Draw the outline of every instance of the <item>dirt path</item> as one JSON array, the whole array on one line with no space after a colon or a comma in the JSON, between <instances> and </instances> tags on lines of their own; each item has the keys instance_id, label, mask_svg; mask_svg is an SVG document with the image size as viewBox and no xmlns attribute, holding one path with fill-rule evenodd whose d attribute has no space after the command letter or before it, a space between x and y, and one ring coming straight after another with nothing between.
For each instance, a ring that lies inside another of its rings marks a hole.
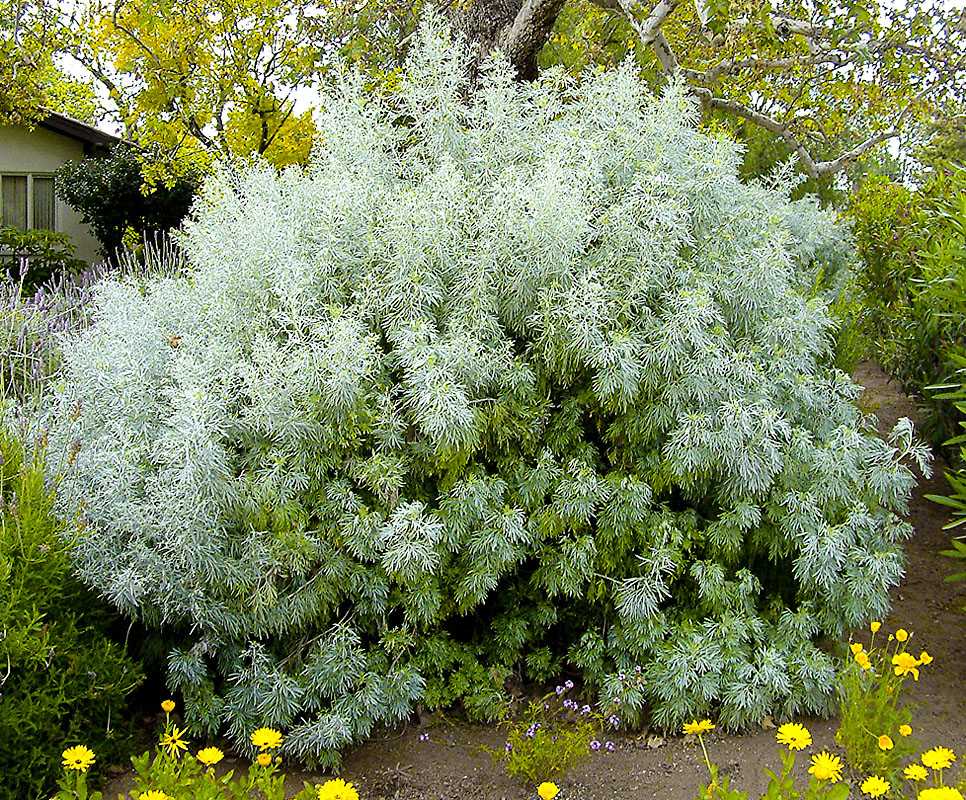
<instances>
[{"instance_id":1,"label":"dirt path","mask_svg":"<svg viewBox=\"0 0 966 800\"><path fill-rule=\"evenodd\" d=\"M950 564L936 553L947 544L948 536L941 529L945 519L941 508L924 499L923 494L943 492L944 484L941 473L921 482L911 502L910 516L917 533L907 546L907 579L895 593L892 614L884 623L892 629L901 625L915 632L916 646L927 650L936 658L912 693L920 708L913 718L917 736L926 748L940 743L966 754L966 654L966 617L958 610L966 604L966 584L944 584L940 578L950 571ZM536 796L508 779L480 746L502 747L503 738L495 728L463 725L441 719L423 729L431 735L428 742L419 742L419 730L410 727L386 738L376 738L347 754L342 775L356 784L363 800L522 800ZM618 749L613 753L597 753L567 778L557 781L562 790L559 800L692 800L706 772L698 748L678 737L652 749L639 737L615 738ZM778 752L771 729L740 736L710 736L708 752L735 783L753 796L764 789L763 766L776 764ZM863 364L855 376L867 389L862 403L878 415L882 431L889 430L900 416L916 417L916 407L875 365ZM817 746L833 746L834 721L806 720ZM304 780L317 781L318 774L292 774L292 790L298 790Z\"/></svg>"}]
</instances>

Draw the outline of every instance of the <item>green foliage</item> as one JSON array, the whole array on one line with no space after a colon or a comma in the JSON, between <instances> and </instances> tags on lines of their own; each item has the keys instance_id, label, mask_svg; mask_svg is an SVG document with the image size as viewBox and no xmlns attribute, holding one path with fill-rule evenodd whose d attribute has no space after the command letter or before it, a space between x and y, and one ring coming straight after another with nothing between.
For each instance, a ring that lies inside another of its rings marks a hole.
<instances>
[{"instance_id":1,"label":"green foliage","mask_svg":"<svg viewBox=\"0 0 966 800\"><path fill-rule=\"evenodd\" d=\"M491 64L471 94L464 50L427 22L397 92L373 97L367 77L347 72L328 92L318 119L324 137L310 166L278 172L265 164L223 170L206 185L180 240L188 269L138 285L119 277L98 285L94 325L65 341L63 379L47 411L53 443L84 443L58 494L66 508L82 507L88 525L74 552L78 574L124 611L180 638L169 658L168 683L185 696L186 721L193 731L243 742L256 721L287 729L287 751L334 765L341 749L383 724L405 719L430 690L432 703L462 702L474 715L495 715L508 673L539 681L574 663L598 709L616 707L630 726L649 714L664 729L714 706L730 729L757 723L766 713L826 712L832 707L834 663L814 642L883 612L902 571L901 541L911 530L898 516L916 480L906 462L929 464L906 419L885 443L854 403L860 389L829 364L834 326L826 304L850 266L849 236L812 201L790 201L787 173L766 184L740 181L736 143L696 130L697 108L677 83L655 99L628 67L576 81L557 71L520 85L506 63Z\"/></svg>"},{"instance_id":2,"label":"green foliage","mask_svg":"<svg viewBox=\"0 0 966 800\"><path fill-rule=\"evenodd\" d=\"M131 759L133 767L133 785L127 794L117 796L118 800L266 800L284 800L287 796L285 785L286 777L280 766L281 760L273 748L261 747L245 771L215 769L225 756L219 748L210 746L191 753L183 731L175 724L170 713L166 713L165 723L155 748ZM102 800L103 794L89 789L86 762L81 761L76 769L66 764L58 784L59 790L52 800ZM359 800L353 786L338 780L331 780L320 786L305 785L291 800ZM94 761L99 755L90 750L87 755Z\"/></svg>"},{"instance_id":3,"label":"green foliage","mask_svg":"<svg viewBox=\"0 0 966 800\"><path fill-rule=\"evenodd\" d=\"M62 539L69 533L53 514L53 495L46 485L42 452L27 452L7 427L0 427L0 631L0 663L5 666L0 678L0 775L1 800L36 800L50 786L58 770L51 762L51 752L59 752L65 742L91 742L109 756L129 745L129 735L122 718L127 698L142 679L138 668L106 632L113 618L71 575L68 550Z\"/></svg>"},{"instance_id":4,"label":"green foliage","mask_svg":"<svg viewBox=\"0 0 966 800\"><path fill-rule=\"evenodd\" d=\"M843 747L849 765L859 773L880 775L893 782L899 782L902 764L916 750L916 741L909 735L902 735L903 731L911 730L912 712L903 695L906 681L918 680L921 663L909 653L911 671L896 675L892 657L907 650L905 645L883 634L879 635L879 647L875 646L877 634L873 634L868 651L856 642L843 660L843 666L839 673L839 724L835 740ZM888 736L891 747L880 747L880 736Z\"/></svg>"},{"instance_id":5,"label":"green foliage","mask_svg":"<svg viewBox=\"0 0 966 800\"><path fill-rule=\"evenodd\" d=\"M948 382L957 369L956 355L963 355L966 334L966 170L938 171L920 189L911 189L882 178L871 179L862 186L852 200L847 213L853 221L856 240L863 266L855 278L863 301L865 320L876 358L888 372L902 382L905 389L920 395L930 412L928 427L937 446L955 434L963 417L955 405L935 396L931 386Z\"/></svg>"},{"instance_id":6,"label":"green foliage","mask_svg":"<svg viewBox=\"0 0 966 800\"><path fill-rule=\"evenodd\" d=\"M56 173L56 190L59 197L78 212L100 243L103 255L107 258L113 257L132 233L139 242L149 234L164 233L180 224L188 211L196 188L195 179L181 178L166 185L146 187L140 161L134 148L123 143L114 147L108 154L63 164Z\"/></svg>"},{"instance_id":7,"label":"green foliage","mask_svg":"<svg viewBox=\"0 0 966 800\"><path fill-rule=\"evenodd\" d=\"M6 271L7 278L21 283L26 290L31 290L45 283L52 278L62 278L77 273L86 266L84 262L74 256L75 249L68 235L44 229L21 230L11 226L0 226L0 270ZM0 280L4 277L0 272Z\"/></svg>"},{"instance_id":8,"label":"green foliage","mask_svg":"<svg viewBox=\"0 0 966 800\"><path fill-rule=\"evenodd\" d=\"M557 687L556 691L530 702L524 714L506 724L507 733L505 747L501 750L487 749L495 760L502 763L510 777L532 784L566 774L594 751L606 746L597 740L604 725L603 717L593 712L589 705L582 705L569 696L574 683L568 681L565 685Z\"/></svg>"}]
</instances>

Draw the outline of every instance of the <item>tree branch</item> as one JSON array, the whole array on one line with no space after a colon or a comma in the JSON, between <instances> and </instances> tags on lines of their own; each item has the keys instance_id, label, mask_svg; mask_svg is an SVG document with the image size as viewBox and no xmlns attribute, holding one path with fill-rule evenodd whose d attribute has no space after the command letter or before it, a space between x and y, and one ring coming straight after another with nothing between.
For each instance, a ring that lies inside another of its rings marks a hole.
<instances>
[{"instance_id":1,"label":"tree branch","mask_svg":"<svg viewBox=\"0 0 966 800\"><path fill-rule=\"evenodd\" d=\"M535 77L536 67L536 55L546 42L565 0L525 0L513 21L500 35L497 45L517 69L519 75L523 78Z\"/></svg>"}]
</instances>

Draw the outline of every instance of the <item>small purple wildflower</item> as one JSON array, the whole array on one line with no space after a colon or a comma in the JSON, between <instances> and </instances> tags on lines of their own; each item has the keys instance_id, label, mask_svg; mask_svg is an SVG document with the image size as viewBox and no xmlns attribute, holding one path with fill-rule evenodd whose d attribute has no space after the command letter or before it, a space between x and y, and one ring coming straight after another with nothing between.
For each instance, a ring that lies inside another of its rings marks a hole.
<instances>
[{"instance_id":1,"label":"small purple wildflower","mask_svg":"<svg viewBox=\"0 0 966 800\"><path fill-rule=\"evenodd\" d=\"M555 688L555 693L559 696L563 694L565 690L563 686L559 685L558 684Z\"/></svg>"},{"instance_id":2,"label":"small purple wildflower","mask_svg":"<svg viewBox=\"0 0 966 800\"><path fill-rule=\"evenodd\" d=\"M573 681L569 679L565 681L564 685L567 690L569 690L573 689L574 685Z\"/></svg>"},{"instance_id":3,"label":"small purple wildflower","mask_svg":"<svg viewBox=\"0 0 966 800\"><path fill-rule=\"evenodd\" d=\"M590 749L593 751L599 751L602 745L598 740L592 740L590 743Z\"/></svg>"},{"instance_id":4,"label":"small purple wildflower","mask_svg":"<svg viewBox=\"0 0 966 800\"><path fill-rule=\"evenodd\" d=\"M513 746L511 742L507 741L505 744L505 752L509 753L513 751Z\"/></svg>"},{"instance_id":5,"label":"small purple wildflower","mask_svg":"<svg viewBox=\"0 0 966 800\"><path fill-rule=\"evenodd\" d=\"M615 744L611 741L606 741L604 746L607 751L609 752L613 752L617 749L616 748Z\"/></svg>"},{"instance_id":6,"label":"small purple wildflower","mask_svg":"<svg viewBox=\"0 0 966 800\"><path fill-rule=\"evenodd\" d=\"M582 714L589 714L591 711L591 707L588 705L584 705L580 710L581 715Z\"/></svg>"},{"instance_id":7,"label":"small purple wildflower","mask_svg":"<svg viewBox=\"0 0 966 800\"><path fill-rule=\"evenodd\" d=\"M617 715L613 714L607 718L608 724L612 727L616 729L620 726L620 719Z\"/></svg>"},{"instance_id":8,"label":"small purple wildflower","mask_svg":"<svg viewBox=\"0 0 966 800\"><path fill-rule=\"evenodd\" d=\"M418 739L420 742L424 742L429 741L430 736L428 732L423 732L425 733L420 733Z\"/></svg>"}]
</instances>

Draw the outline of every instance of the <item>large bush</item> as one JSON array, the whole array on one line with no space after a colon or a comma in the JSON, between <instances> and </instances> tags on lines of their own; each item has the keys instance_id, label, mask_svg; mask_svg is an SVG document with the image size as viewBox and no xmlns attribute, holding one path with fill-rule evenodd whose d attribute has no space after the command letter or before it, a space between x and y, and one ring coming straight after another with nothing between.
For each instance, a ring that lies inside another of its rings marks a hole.
<instances>
[{"instance_id":1,"label":"large bush","mask_svg":"<svg viewBox=\"0 0 966 800\"><path fill-rule=\"evenodd\" d=\"M498 63L469 91L459 49L425 29L397 95L367 96L362 78L349 75L323 101L321 145L308 169L228 168L207 185L183 236L190 274L137 286L110 280L100 287L95 325L65 345L64 387L55 407L51 441L82 443L61 497L82 507L88 527L76 550L76 569L116 605L152 624L182 631L183 645L170 654L169 684L183 692L190 727L208 733L224 727L240 745L258 723L284 727L288 752L334 760L339 748L417 707L459 703L475 717L500 714L510 676L539 681L571 669L630 725L650 709L657 724L671 725L716 706L722 724L735 728L774 714L827 711L832 700L833 662L813 641L883 612L903 569L900 542L911 529L897 517L915 480L900 458L920 453L905 422L887 445L853 403L860 388L826 364L832 331L824 300L810 296L817 268L832 274L848 251L830 216L773 188L739 181L737 146L695 130L696 109L677 86L653 100L628 68L573 81L555 72L522 86Z\"/></svg>"},{"instance_id":2,"label":"large bush","mask_svg":"<svg viewBox=\"0 0 966 800\"><path fill-rule=\"evenodd\" d=\"M59 772L59 764L51 757L66 745L83 742L94 747L107 759L125 752L131 743L123 718L127 698L142 678L139 668L107 634L114 615L71 575L64 526L53 514L53 494L46 483L41 451L28 452L10 429L0 423L0 666L0 800L32 800L46 796Z\"/></svg>"},{"instance_id":3,"label":"large bush","mask_svg":"<svg viewBox=\"0 0 966 800\"><path fill-rule=\"evenodd\" d=\"M957 433L962 416L955 406L936 396L932 386L953 379L957 369L956 357L966 355L966 168L937 169L921 186L909 188L879 177L866 182L851 200L847 213L853 221L861 265L856 278L875 357L889 373L898 379L906 390L920 395L927 412L927 431L937 445ZM955 458L955 450L946 453Z\"/></svg>"}]
</instances>

